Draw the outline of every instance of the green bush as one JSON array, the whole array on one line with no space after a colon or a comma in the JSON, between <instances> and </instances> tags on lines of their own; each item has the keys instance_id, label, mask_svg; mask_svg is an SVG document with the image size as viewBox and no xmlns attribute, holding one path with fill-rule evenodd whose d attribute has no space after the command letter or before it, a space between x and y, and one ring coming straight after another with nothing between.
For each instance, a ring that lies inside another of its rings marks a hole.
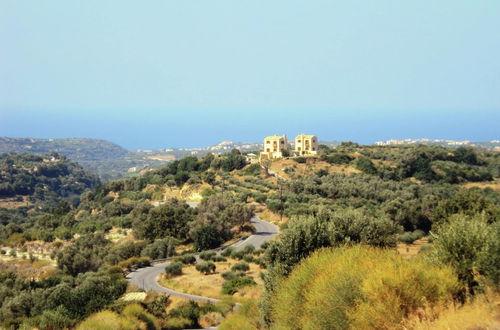
<instances>
[{"instance_id":1,"label":"green bush","mask_svg":"<svg viewBox=\"0 0 500 330\"><path fill-rule=\"evenodd\" d=\"M225 281L223 284L222 288L222 292L223 294L232 295L238 291L238 289L247 286L251 286L256 285L256 282L250 277L247 276L243 277L237 277L230 280Z\"/></svg>"},{"instance_id":2,"label":"green bush","mask_svg":"<svg viewBox=\"0 0 500 330\"><path fill-rule=\"evenodd\" d=\"M206 275L211 273L215 272L216 268L216 266L213 262L209 261L203 261L205 262L200 262L196 264L195 268L200 272Z\"/></svg>"},{"instance_id":3,"label":"green bush","mask_svg":"<svg viewBox=\"0 0 500 330\"><path fill-rule=\"evenodd\" d=\"M237 251L236 250L231 253L231 258L240 260L243 259L246 254L243 250Z\"/></svg>"},{"instance_id":4,"label":"green bush","mask_svg":"<svg viewBox=\"0 0 500 330\"><path fill-rule=\"evenodd\" d=\"M179 242L170 236L166 238L156 240L152 243L148 245L142 250L141 255L150 257L152 259L160 259L169 257L175 255L175 248Z\"/></svg>"},{"instance_id":5,"label":"green bush","mask_svg":"<svg viewBox=\"0 0 500 330\"><path fill-rule=\"evenodd\" d=\"M230 280L235 278L237 277L235 273L231 271L228 271L223 273L222 272L221 277L226 280Z\"/></svg>"},{"instance_id":6,"label":"green bush","mask_svg":"<svg viewBox=\"0 0 500 330\"><path fill-rule=\"evenodd\" d=\"M230 315L219 325L218 330L230 330L239 329L246 330L261 329L259 314L259 309L256 301L251 301L241 304L241 305L236 312Z\"/></svg>"},{"instance_id":7,"label":"green bush","mask_svg":"<svg viewBox=\"0 0 500 330\"><path fill-rule=\"evenodd\" d=\"M474 294L480 283L481 275L498 287L500 280L500 223L488 224L485 217L481 215L472 216L460 215L455 215L450 217L449 221L439 227L433 235L435 252L431 255L446 264L451 264L458 275L459 280L464 284L470 294Z\"/></svg>"},{"instance_id":8,"label":"green bush","mask_svg":"<svg viewBox=\"0 0 500 330\"><path fill-rule=\"evenodd\" d=\"M182 269L184 264L180 262L171 262L170 264L165 267L165 273L170 274L168 275L174 276L181 275L182 273Z\"/></svg>"},{"instance_id":9,"label":"green bush","mask_svg":"<svg viewBox=\"0 0 500 330\"><path fill-rule=\"evenodd\" d=\"M415 237L412 232L406 232L399 236L399 241L400 241L407 244L411 244L416 240Z\"/></svg>"},{"instance_id":10,"label":"green bush","mask_svg":"<svg viewBox=\"0 0 500 330\"><path fill-rule=\"evenodd\" d=\"M221 252L221 256L225 257L229 257L234 252L234 248L232 247L228 247L226 248Z\"/></svg>"},{"instance_id":11,"label":"green bush","mask_svg":"<svg viewBox=\"0 0 500 330\"><path fill-rule=\"evenodd\" d=\"M217 255L213 257L212 260L212 261L217 262L226 262L227 260L226 258L222 256Z\"/></svg>"},{"instance_id":12,"label":"green bush","mask_svg":"<svg viewBox=\"0 0 500 330\"><path fill-rule=\"evenodd\" d=\"M272 328L289 329L386 329L399 327L402 320L420 309L445 304L452 299L457 287L457 281L450 267L436 265L420 260L404 260L394 251L358 246L349 248L321 249L306 259L280 284L272 301Z\"/></svg>"},{"instance_id":13,"label":"green bush","mask_svg":"<svg viewBox=\"0 0 500 330\"><path fill-rule=\"evenodd\" d=\"M231 267L232 272L233 271L241 271L245 272L249 270L250 268L248 264L249 263L244 262L240 262L235 264Z\"/></svg>"},{"instance_id":14,"label":"green bush","mask_svg":"<svg viewBox=\"0 0 500 330\"><path fill-rule=\"evenodd\" d=\"M178 256L174 258L174 261L177 261L187 265L190 264L194 264L196 261L196 259L194 255L190 254L186 254L184 255Z\"/></svg>"},{"instance_id":15,"label":"green bush","mask_svg":"<svg viewBox=\"0 0 500 330\"><path fill-rule=\"evenodd\" d=\"M213 259L216 255L217 254L213 251L203 251L205 252L201 252L200 255L199 255L202 260L209 261Z\"/></svg>"},{"instance_id":16,"label":"green bush","mask_svg":"<svg viewBox=\"0 0 500 330\"><path fill-rule=\"evenodd\" d=\"M157 319L152 315L144 310L142 306L138 304L130 304L125 307L122 313L122 315L130 319L137 319L145 324L147 329L158 329L159 327Z\"/></svg>"}]
</instances>

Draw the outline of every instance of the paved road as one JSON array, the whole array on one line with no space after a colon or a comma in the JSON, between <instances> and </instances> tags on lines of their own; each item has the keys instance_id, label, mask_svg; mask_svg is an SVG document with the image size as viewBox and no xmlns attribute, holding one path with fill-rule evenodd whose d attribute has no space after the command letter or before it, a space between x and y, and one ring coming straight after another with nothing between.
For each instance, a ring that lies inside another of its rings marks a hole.
<instances>
[{"instance_id":1,"label":"paved road","mask_svg":"<svg viewBox=\"0 0 500 330\"><path fill-rule=\"evenodd\" d=\"M238 242L232 245L231 246L238 250L243 248L248 245L252 245L258 249L263 243L272 239L277 235L279 230L278 226L268 222L261 220L258 215L254 215L251 220L251 222L254 226L256 230L254 234L250 236L246 239Z\"/></svg>"},{"instance_id":2,"label":"paved road","mask_svg":"<svg viewBox=\"0 0 500 330\"><path fill-rule=\"evenodd\" d=\"M215 302L219 300L211 298L193 295L180 292L163 287L158 284L157 280L160 274L164 272L164 268L170 263L168 261L148 267L139 269L128 274L126 278L132 283L145 290L146 291L155 291L185 298L192 300L204 302ZM278 233L278 227L275 225L262 220L256 215L251 219L251 223L256 227L256 232L245 240L230 245L236 249L241 249L248 245L252 245L258 248L265 242L274 238Z\"/></svg>"}]
</instances>

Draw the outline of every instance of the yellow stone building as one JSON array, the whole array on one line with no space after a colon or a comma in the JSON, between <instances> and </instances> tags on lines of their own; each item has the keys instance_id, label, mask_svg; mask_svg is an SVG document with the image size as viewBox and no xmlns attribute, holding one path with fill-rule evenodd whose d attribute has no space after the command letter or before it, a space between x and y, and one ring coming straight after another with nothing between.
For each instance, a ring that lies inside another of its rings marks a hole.
<instances>
[{"instance_id":1,"label":"yellow stone building","mask_svg":"<svg viewBox=\"0 0 500 330\"><path fill-rule=\"evenodd\" d=\"M300 134L295 138L294 153L299 156L310 155L317 155L318 147L318 140L316 136L312 135Z\"/></svg>"},{"instance_id":2,"label":"yellow stone building","mask_svg":"<svg viewBox=\"0 0 500 330\"><path fill-rule=\"evenodd\" d=\"M273 136L269 136L264 139L263 150L260 154L260 159L268 159L283 158L283 151L290 152L290 146L285 135L281 136L275 135Z\"/></svg>"}]
</instances>

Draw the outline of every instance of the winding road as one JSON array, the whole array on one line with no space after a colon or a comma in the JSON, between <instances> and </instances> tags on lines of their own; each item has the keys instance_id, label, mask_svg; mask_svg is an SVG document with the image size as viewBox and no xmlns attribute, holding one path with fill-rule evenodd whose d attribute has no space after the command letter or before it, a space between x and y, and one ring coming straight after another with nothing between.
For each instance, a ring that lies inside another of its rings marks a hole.
<instances>
[{"instance_id":1,"label":"winding road","mask_svg":"<svg viewBox=\"0 0 500 330\"><path fill-rule=\"evenodd\" d=\"M155 264L149 267L139 269L128 274L126 277L131 283L146 291L154 291L168 294L169 295L182 297L191 300L203 302L209 302L213 303L218 301L218 299L188 294L170 289L164 287L158 284L159 275L164 272L164 268L171 262L167 261L161 263ZM250 221L254 225L256 232L244 240L239 241L231 245L230 246L238 250L243 248L248 245L252 245L258 248L265 242L273 239L279 232L278 226L262 220L255 214Z\"/></svg>"}]
</instances>

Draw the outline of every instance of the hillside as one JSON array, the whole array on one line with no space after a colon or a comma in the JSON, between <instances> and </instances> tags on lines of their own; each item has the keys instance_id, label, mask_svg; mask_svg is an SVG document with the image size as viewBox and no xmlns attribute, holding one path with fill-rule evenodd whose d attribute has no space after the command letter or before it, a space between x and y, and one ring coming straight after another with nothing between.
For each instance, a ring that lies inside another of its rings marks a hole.
<instances>
[{"instance_id":1,"label":"hillside","mask_svg":"<svg viewBox=\"0 0 500 330\"><path fill-rule=\"evenodd\" d=\"M399 277L400 271L412 265L406 258L422 259L422 252L435 254L446 264L431 269L423 260L419 270L430 272L422 281L432 286L433 276L443 271L448 279L452 267L462 275L452 281L463 283L461 289L439 297L445 305L464 292L473 292L481 282L469 276L473 271L493 282L497 280L494 269L495 260L478 259L473 268L464 270L447 259L449 246L439 237L461 237L472 231L478 240L466 241L472 251L480 251L479 257L494 255L499 217L500 193L493 189L467 188L470 183L490 187L499 180L499 154L467 148L449 148L434 146L361 146L354 143L344 143L334 148L322 146L318 156L275 160L266 165L248 164L244 155L237 151L219 155L189 156L134 177L111 181L81 194L72 204L65 200L56 207L44 207L45 200L39 200L38 208L21 204L16 208L0 210L0 251L9 255L0 259L10 264L4 268L24 267L22 274L30 274L30 266L23 261L31 255L52 263L51 273L32 282L36 290L18 285L26 275L0 275L0 288L6 298L0 306L0 317L6 320L2 325L42 327L57 319L61 327L71 327L91 315L84 323L109 314L118 319L127 319L126 309L134 305L119 298L125 295L144 296L139 306L166 328L176 328L171 322L183 322L177 328L199 327L209 315L217 314L215 325L232 312L231 308L211 309L194 303L176 305L170 299L155 293L144 294L137 288L123 281L122 272L137 264L147 265L150 260L175 255L175 263L161 276L161 284L182 291L219 297L228 302L254 303L260 299L261 311L254 305L240 309L243 313L253 311L250 315L235 314L220 328L239 329L245 324L257 324L263 317L268 324L286 322L271 313L274 298L288 299L277 286L289 277L293 280L293 269L310 255L325 247L335 250L347 244L368 246L393 272L388 274L402 283L416 281L414 277ZM188 253L210 249L250 234L252 229L248 221L254 212L260 212L262 219L277 222L282 229L278 238L263 249L225 252L225 256L215 256L206 251L201 262ZM27 175L39 172L38 166L52 164L52 158L46 157L22 169ZM399 310L395 322L403 321L422 306L417 304L406 315ZM362 262L355 288L366 280ZM186 204L190 199L202 202L196 209ZM352 278L347 268L335 276ZM22 296L27 309L17 309L21 301ZM338 308L339 313L348 308L348 304ZM238 317L241 323L228 327ZM387 308L387 301L375 301ZM178 315L190 315L190 320L183 319ZM286 301L285 306L292 306L294 301ZM374 312L368 304L366 313ZM458 229L460 236L451 236ZM38 274L32 265L31 274ZM460 246L461 240L450 247ZM347 266L353 261L346 257Z\"/></svg>"},{"instance_id":2,"label":"hillside","mask_svg":"<svg viewBox=\"0 0 500 330\"><path fill-rule=\"evenodd\" d=\"M120 146L111 142L103 140L83 138L51 139L14 138L4 137L0 139L0 153L7 153L11 152L20 153L27 153L44 154L54 152L65 156L74 161L93 161L122 158L129 152Z\"/></svg>"},{"instance_id":3,"label":"hillside","mask_svg":"<svg viewBox=\"0 0 500 330\"><path fill-rule=\"evenodd\" d=\"M96 175L84 169L79 165L70 161L66 157L54 153L45 155L17 154L0 154L0 206L8 200L11 201L15 200L24 202L41 203L47 205L49 201L57 201L63 198L77 196L87 189L97 186L100 182Z\"/></svg>"},{"instance_id":4,"label":"hillside","mask_svg":"<svg viewBox=\"0 0 500 330\"><path fill-rule=\"evenodd\" d=\"M45 154L55 152L68 158L73 161L77 162L85 168L99 175L100 179L105 181L110 180L117 179L132 175L136 175L143 170L160 167L176 157L164 159L151 157L151 153L145 153L129 151L122 147L114 143L103 140L83 138L51 139L13 138L4 137L0 139L0 153L18 153Z\"/></svg>"}]
</instances>

